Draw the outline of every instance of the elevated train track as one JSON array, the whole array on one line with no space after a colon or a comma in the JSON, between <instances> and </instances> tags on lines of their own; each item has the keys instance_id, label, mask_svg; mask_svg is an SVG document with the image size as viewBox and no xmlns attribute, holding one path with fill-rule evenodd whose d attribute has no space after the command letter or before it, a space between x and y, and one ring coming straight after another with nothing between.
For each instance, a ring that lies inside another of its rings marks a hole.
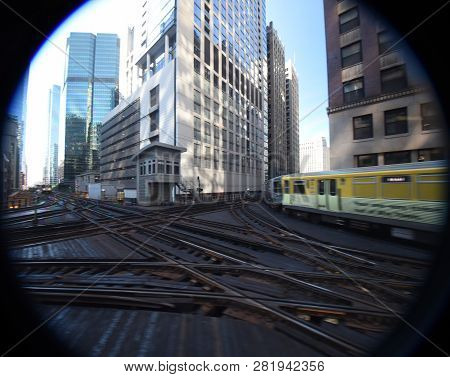
<instances>
[{"instance_id":1,"label":"elevated train track","mask_svg":"<svg viewBox=\"0 0 450 377\"><path fill-rule=\"evenodd\" d=\"M74 238L106 234L123 244L126 255L123 259L55 260L14 260L14 266L25 290L41 302L62 304L71 301L79 305L93 305L138 308L178 312L191 311L205 315L228 316L282 330L309 347L326 355L361 355L369 353L374 340L396 323L399 314L406 310L425 277L427 263L406 257L376 256L362 250L353 250L310 240L265 217L259 216L244 202L174 207L152 212L60 196L59 204L64 206L60 213L75 215L78 220L54 225L27 226L14 228L13 221L8 221L11 233L12 256L15 249ZM227 211L235 220L237 225L202 219L194 216L215 211Z\"/></svg>"}]
</instances>

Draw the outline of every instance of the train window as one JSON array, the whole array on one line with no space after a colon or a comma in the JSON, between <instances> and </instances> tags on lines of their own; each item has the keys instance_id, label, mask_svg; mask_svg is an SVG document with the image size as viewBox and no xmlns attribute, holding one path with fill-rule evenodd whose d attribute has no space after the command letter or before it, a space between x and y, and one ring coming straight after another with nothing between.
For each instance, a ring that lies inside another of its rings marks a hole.
<instances>
[{"instance_id":1,"label":"train window","mask_svg":"<svg viewBox=\"0 0 450 377\"><path fill-rule=\"evenodd\" d=\"M352 183L353 181L353 193L354 197L367 198L376 198L377 192L377 182L376 177L354 177Z\"/></svg>"},{"instance_id":2,"label":"train window","mask_svg":"<svg viewBox=\"0 0 450 377\"><path fill-rule=\"evenodd\" d=\"M337 193L336 186L336 181L335 179L331 179L329 185L330 183L330 195L332 196L336 196L336 191Z\"/></svg>"},{"instance_id":3,"label":"train window","mask_svg":"<svg viewBox=\"0 0 450 377\"><path fill-rule=\"evenodd\" d=\"M281 181L279 180L273 182L273 189L274 193L281 193Z\"/></svg>"},{"instance_id":4,"label":"train window","mask_svg":"<svg viewBox=\"0 0 450 377\"><path fill-rule=\"evenodd\" d=\"M293 190L295 194L305 194L305 181L301 180L299 181L294 181L294 190Z\"/></svg>"},{"instance_id":5,"label":"train window","mask_svg":"<svg viewBox=\"0 0 450 377\"><path fill-rule=\"evenodd\" d=\"M382 197L386 199L410 199L412 194L411 185L411 176L386 176L382 178Z\"/></svg>"},{"instance_id":6,"label":"train window","mask_svg":"<svg viewBox=\"0 0 450 377\"><path fill-rule=\"evenodd\" d=\"M447 201L447 186L448 180L446 174L424 174L417 177L417 192L418 200L435 201Z\"/></svg>"},{"instance_id":7,"label":"train window","mask_svg":"<svg viewBox=\"0 0 450 377\"><path fill-rule=\"evenodd\" d=\"M284 192L285 194L289 194L289 181L285 180L287 181L284 181Z\"/></svg>"},{"instance_id":8,"label":"train window","mask_svg":"<svg viewBox=\"0 0 450 377\"><path fill-rule=\"evenodd\" d=\"M319 195L324 195L324 180L319 180L319 182L318 191Z\"/></svg>"}]
</instances>

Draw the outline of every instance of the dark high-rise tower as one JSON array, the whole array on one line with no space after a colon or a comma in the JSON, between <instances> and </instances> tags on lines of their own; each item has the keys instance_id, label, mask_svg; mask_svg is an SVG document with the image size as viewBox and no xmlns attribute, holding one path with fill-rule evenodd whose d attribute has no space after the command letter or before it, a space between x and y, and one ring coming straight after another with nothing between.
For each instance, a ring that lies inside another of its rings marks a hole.
<instances>
[{"instance_id":1,"label":"dark high-rise tower","mask_svg":"<svg viewBox=\"0 0 450 377\"><path fill-rule=\"evenodd\" d=\"M268 67L268 118L269 154L268 158L269 170L269 178L287 174L287 161L286 156L287 144L285 108L286 88L285 65L285 56L284 47L273 26L272 21L267 28L267 49L268 57L267 61Z\"/></svg>"},{"instance_id":2,"label":"dark high-rise tower","mask_svg":"<svg viewBox=\"0 0 450 377\"><path fill-rule=\"evenodd\" d=\"M120 42L116 34L71 33L67 41L67 50L68 60L66 66L66 76L64 89L66 94L66 123L65 146L64 183L74 184L75 176L84 172L98 170L98 130L105 115L117 105L117 96L119 77L119 60Z\"/></svg>"},{"instance_id":3,"label":"dark high-rise tower","mask_svg":"<svg viewBox=\"0 0 450 377\"><path fill-rule=\"evenodd\" d=\"M296 173L300 171L299 168L299 96L298 77L293 63L290 59L286 64L286 123L287 145L286 156L287 154L287 169L288 173Z\"/></svg>"}]
</instances>

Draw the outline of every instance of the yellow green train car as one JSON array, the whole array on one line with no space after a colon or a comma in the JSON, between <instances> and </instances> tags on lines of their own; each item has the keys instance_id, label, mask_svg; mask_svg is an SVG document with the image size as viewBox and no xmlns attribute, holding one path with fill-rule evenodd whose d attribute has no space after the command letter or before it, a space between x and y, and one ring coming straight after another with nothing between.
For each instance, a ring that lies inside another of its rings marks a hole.
<instances>
[{"instance_id":1,"label":"yellow green train car","mask_svg":"<svg viewBox=\"0 0 450 377\"><path fill-rule=\"evenodd\" d=\"M281 178L282 204L284 211L301 213L314 220L348 225L359 228L388 228L393 236L410 239L416 239L422 235L442 231L447 218L447 161L426 162L341 170L285 176Z\"/></svg>"}]
</instances>

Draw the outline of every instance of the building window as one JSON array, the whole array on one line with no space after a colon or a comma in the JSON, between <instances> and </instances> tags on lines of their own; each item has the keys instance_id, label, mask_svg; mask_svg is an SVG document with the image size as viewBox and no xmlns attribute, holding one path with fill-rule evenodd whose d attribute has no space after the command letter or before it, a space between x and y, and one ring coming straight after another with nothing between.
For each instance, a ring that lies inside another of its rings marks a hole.
<instances>
[{"instance_id":1,"label":"building window","mask_svg":"<svg viewBox=\"0 0 450 377\"><path fill-rule=\"evenodd\" d=\"M157 170L158 168L157 173L160 174L164 174L164 160L158 160L157 163Z\"/></svg>"},{"instance_id":2,"label":"building window","mask_svg":"<svg viewBox=\"0 0 450 377\"><path fill-rule=\"evenodd\" d=\"M386 111L385 112L385 136L400 134L404 134L408 132L407 115L407 107Z\"/></svg>"},{"instance_id":3,"label":"building window","mask_svg":"<svg viewBox=\"0 0 450 377\"><path fill-rule=\"evenodd\" d=\"M194 22L199 26L197 27L201 27L201 0L194 0Z\"/></svg>"},{"instance_id":4,"label":"building window","mask_svg":"<svg viewBox=\"0 0 450 377\"><path fill-rule=\"evenodd\" d=\"M234 151L234 135L231 131L229 134L229 145L228 149L232 151Z\"/></svg>"},{"instance_id":5,"label":"building window","mask_svg":"<svg viewBox=\"0 0 450 377\"><path fill-rule=\"evenodd\" d=\"M207 96L205 94L204 99L204 114L205 118L210 119L211 111L211 99Z\"/></svg>"},{"instance_id":6,"label":"building window","mask_svg":"<svg viewBox=\"0 0 450 377\"><path fill-rule=\"evenodd\" d=\"M159 129L159 111L157 110L150 114L150 130L151 132Z\"/></svg>"},{"instance_id":7,"label":"building window","mask_svg":"<svg viewBox=\"0 0 450 377\"><path fill-rule=\"evenodd\" d=\"M419 150L418 153L418 157L417 161L419 162L430 161L443 160L446 158L445 154L445 150L442 148L430 148L432 149L427 149Z\"/></svg>"},{"instance_id":8,"label":"building window","mask_svg":"<svg viewBox=\"0 0 450 377\"><path fill-rule=\"evenodd\" d=\"M159 86L157 86L151 90L150 93L150 106L153 107L159 104Z\"/></svg>"},{"instance_id":9,"label":"building window","mask_svg":"<svg viewBox=\"0 0 450 377\"><path fill-rule=\"evenodd\" d=\"M194 166L196 167L200 167L201 163L200 149L200 145L198 144L194 144Z\"/></svg>"},{"instance_id":10,"label":"building window","mask_svg":"<svg viewBox=\"0 0 450 377\"><path fill-rule=\"evenodd\" d=\"M205 130L204 137L204 142L210 144L211 142L211 124L208 122L204 122L204 132Z\"/></svg>"},{"instance_id":11,"label":"building window","mask_svg":"<svg viewBox=\"0 0 450 377\"><path fill-rule=\"evenodd\" d=\"M194 69L195 73L199 74L200 76L201 70L201 65L199 60L198 62L198 60L194 58Z\"/></svg>"},{"instance_id":12,"label":"building window","mask_svg":"<svg viewBox=\"0 0 450 377\"><path fill-rule=\"evenodd\" d=\"M204 164L204 168L211 168L211 151L210 147L205 147Z\"/></svg>"},{"instance_id":13,"label":"building window","mask_svg":"<svg viewBox=\"0 0 450 377\"><path fill-rule=\"evenodd\" d=\"M227 133L226 129L222 129L222 146L223 148L227 148Z\"/></svg>"},{"instance_id":14,"label":"building window","mask_svg":"<svg viewBox=\"0 0 450 377\"><path fill-rule=\"evenodd\" d=\"M356 163L357 167L364 167L377 166L378 164L378 158L377 154L367 154L365 155L361 155L355 156L356 158Z\"/></svg>"},{"instance_id":15,"label":"building window","mask_svg":"<svg viewBox=\"0 0 450 377\"><path fill-rule=\"evenodd\" d=\"M394 45L395 41L394 37L392 33L388 31L383 31L378 34L378 41L379 53L380 55L386 52L387 51L391 51ZM397 43L394 47L398 47Z\"/></svg>"},{"instance_id":16,"label":"building window","mask_svg":"<svg viewBox=\"0 0 450 377\"><path fill-rule=\"evenodd\" d=\"M179 162L174 162L174 173L175 175L179 175L180 173L180 171Z\"/></svg>"},{"instance_id":17,"label":"building window","mask_svg":"<svg viewBox=\"0 0 450 377\"><path fill-rule=\"evenodd\" d=\"M436 103L428 102L430 103L425 103L421 105L422 130L426 131L429 130L439 129L443 128L442 121L440 116L438 107L437 107Z\"/></svg>"},{"instance_id":18,"label":"building window","mask_svg":"<svg viewBox=\"0 0 450 377\"><path fill-rule=\"evenodd\" d=\"M204 70L204 77L206 81L210 82L210 70L205 67Z\"/></svg>"},{"instance_id":19,"label":"building window","mask_svg":"<svg viewBox=\"0 0 450 377\"><path fill-rule=\"evenodd\" d=\"M232 62L229 62L229 84L232 85L233 85L233 76L234 68ZM231 90L230 89L231 98L232 96L233 91Z\"/></svg>"},{"instance_id":20,"label":"building window","mask_svg":"<svg viewBox=\"0 0 450 377\"><path fill-rule=\"evenodd\" d=\"M201 121L199 118L195 117L194 118L194 139L198 141L201 141Z\"/></svg>"},{"instance_id":21,"label":"building window","mask_svg":"<svg viewBox=\"0 0 450 377\"><path fill-rule=\"evenodd\" d=\"M200 115L201 115L201 95L199 91L198 90L194 90L194 112L195 112Z\"/></svg>"},{"instance_id":22,"label":"building window","mask_svg":"<svg viewBox=\"0 0 450 377\"><path fill-rule=\"evenodd\" d=\"M171 161L166 161L166 174L172 174L172 165Z\"/></svg>"},{"instance_id":23,"label":"building window","mask_svg":"<svg viewBox=\"0 0 450 377\"><path fill-rule=\"evenodd\" d=\"M344 100L345 103L349 103L354 102L360 100L364 98L364 82L363 78L359 78L351 81L346 82L343 84Z\"/></svg>"},{"instance_id":24,"label":"building window","mask_svg":"<svg viewBox=\"0 0 450 377\"><path fill-rule=\"evenodd\" d=\"M407 88L407 83L405 67L404 65L399 66L384 70L380 72L381 80L381 89L383 93L399 91Z\"/></svg>"},{"instance_id":25,"label":"building window","mask_svg":"<svg viewBox=\"0 0 450 377\"><path fill-rule=\"evenodd\" d=\"M219 52L217 48L217 47L214 46L213 51L213 67L215 72L219 73Z\"/></svg>"},{"instance_id":26,"label":"building window","mask_svg":"<svg viewBox=\"0 0 450 377\"><path fill-rule=\"evenodd\" d=\"M198 31L195 27L194 29L194 54L200 58L201 56L201 46L200 31Z\"/></svg>"},{"instance_id":27,"label":"building window","mask_svg":"<svg viewBox=\"0 0 450 377\"><path fill-rule=\"evenodd\" d=\"M210 65L210 42L208 38L204 37L204 60L205 64Z\"/></svg>"},{"instance_id":28,"label":"building window","mask_svg":"<svg viewBox=\"0 0 450 377\"><path fill-rule=\"evenodd\" d=\"M215 170L219 170L219 152L216 148L214 151L214 168Z\"/></svg>"},{"instance_id":29,"label":"building window","mask_svg":"<svg viewBox=\"0 0 450 377\"><path fill-rule=\"evenodd\" d=\"M345 47L341 48L341 60L342 68L344 68L358 63L362 61L362 59L361 42L357 42L352 44Z\"/></svg>"},{"instance_id":30,"label":"building window","mask_svg":"<svg viewBox=\"0 0 450 377\"><path fill-rule=\"evenodd\" d=\"M340 33L342 34L347 32L359 26L360 23L359 18L358 9L359 8L355 7L339 15L339 25Z\"/></svg>"},{"instance_id":31,"label":"building window","mask_svg":"<svg viewBox=\"0 0 450 377\"><path fill-rule=\"evenodd\" d=\"M220 133L218 126L214 126L214 146L219 146L219 141L220 137L219 133Z\"/></svg>"},{"instance_id":32,"label":"building window","mask_svg":"<svg viewBox=\"0 0 450 377\"><path fill-rule=\"evenodd\" d=\"M392 152L384 153L384 164L387 165L395 164L410 163L411 161L411 152L409 151L401 151L397 152Z\"/></svg>"},{"instance_id":33,"label":"building window","mask_svg":"<svg viewBox=\"0 0 450 377\"><path fill-rule=\"evenodd\" d=\"M372 114L356 117L353 118L353 126L354 140L366 139L374 137L373 136L373 127Z\"/></svg>"},{"instance_id":34,"label":"building window","mask_svg":"<svg viewBox=\"0 0 450 377\"><path fill-rule=\"evenodd\" d=\"M220 118L220 113L219 115L220 109L220 104L216 102L214 102L214 122L218 123Z\"/></svg>"},{"instance_id":35,"label":"building window","mask_svg":"<svg viewBox=\"0 0 450 377\"><path fill-rule=\"evenodd\" d=\"M222 78L227 79L227 57L226 59L225 55L222 55ZM225 88L225 92L226 94L226 90Z\"/></svg>"},{"instance_id":36,"label":"building window","mask_svg":"<svg viewBox=\"0 0 450 377\"><path fill-rule=\"evenodd\" d=\"M227 152L223 151L222 152L222 170L224 170L225 171L227 167Z\"/></svg>"}]
</instances>

